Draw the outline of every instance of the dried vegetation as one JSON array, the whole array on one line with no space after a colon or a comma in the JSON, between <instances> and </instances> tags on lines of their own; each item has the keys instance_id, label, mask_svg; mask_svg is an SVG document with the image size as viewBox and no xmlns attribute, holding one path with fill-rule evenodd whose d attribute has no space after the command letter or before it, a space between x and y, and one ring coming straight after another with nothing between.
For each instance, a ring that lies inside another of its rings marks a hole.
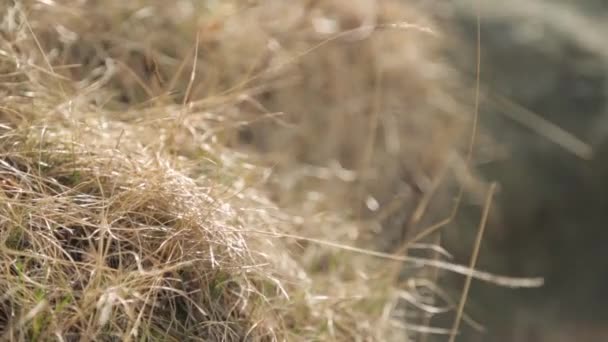
<instances>
[{"instance_id":1,"label":"dried vegetation","mask_svg":"<svg viewBox=\"0 0 608 342\"><path fill-rule=\"evenodd\" d=\"M9 340L137 340L272 341L277 340L402 341L406 338L407 302L428 304L434 288L426 283L402 282L399 262L387 263L388 254L365 252L380 249L390 253L417 225L446 170L467 179L459 155L461 130L468 117L448 90L455 78L439 57L440 37L416 10L400 1L190 1L107 1L3 1L0 26L0 223L0 332Z\"/></svg>"}]
</instances>

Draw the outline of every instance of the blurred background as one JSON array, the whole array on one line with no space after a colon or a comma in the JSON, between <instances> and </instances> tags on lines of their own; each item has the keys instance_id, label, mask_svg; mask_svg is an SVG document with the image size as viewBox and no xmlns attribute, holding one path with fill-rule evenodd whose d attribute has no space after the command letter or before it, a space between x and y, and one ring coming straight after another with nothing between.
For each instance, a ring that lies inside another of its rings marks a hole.
<instances>
[{"instance_id":1,"label":"blurred background","mask_svg":"<svg viewBox=\"0 0 608 342\"><path fill-rule=\"evenodd\" d=\"M608 309L604 291L608 288L607 223L608 157L606 140L608 132L608 2L600 0L558 1L551 0L515 1L487 1L425 2L442 23L449 23L463 39L450 53L457 66L474 83L476 69L477 13L481 16L481 80L482 96L480 118L484 128L505 150L504 156L478 165L485 179L499 181L501 188L495 199L495 209L486 232L478 264L481 268L508 274L544 275L546 284L540 289L514 290L473 282L467 308L472 316L481 319L488 331L481 333L468 328L458 341L608 341ZM458 229L445 229L445 246L463 264L469 260L481 210L472 206L460 212L457 222ZM560 146L567 138L551 139L547 122L557 125L580 140L579 149ZM462 288L462 280L447 276L444 280L456 289ZM584 143L593 149L593 157L586 156Z\"/></svg>"}]
</instances>

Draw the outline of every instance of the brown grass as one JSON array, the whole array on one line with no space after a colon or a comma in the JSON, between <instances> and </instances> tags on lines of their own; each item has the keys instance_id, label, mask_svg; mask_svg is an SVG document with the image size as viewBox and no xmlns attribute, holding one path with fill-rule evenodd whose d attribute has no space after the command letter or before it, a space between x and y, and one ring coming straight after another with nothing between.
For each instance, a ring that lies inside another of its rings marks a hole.
<instances>
[{"instance_id":1,"label":"brown grass","mask_svg":"<svg viewBox=\"0 0 608 342\"><path fill-rule=\"evenodd\" d=\"M464 144L461 131L470 118L449 91L456 78L440 59L441 37L424 17L401 1L275 1L169 2L158 0L136 1L31 1L0 4L0 83L2 131L0 137L0 264L5 276L0 279L0 330L5 339L266 341L284 340L403 341L407 336L410 302L431 303L399 279L400 267L387 267L387 260L433 266L492 281L493 276L438 260L430 261L389 254L405 237L420 230L433 209L424 204L443 193L435 187L446 174L472 180L458 152Z\"/></svg>"}]
</instances>

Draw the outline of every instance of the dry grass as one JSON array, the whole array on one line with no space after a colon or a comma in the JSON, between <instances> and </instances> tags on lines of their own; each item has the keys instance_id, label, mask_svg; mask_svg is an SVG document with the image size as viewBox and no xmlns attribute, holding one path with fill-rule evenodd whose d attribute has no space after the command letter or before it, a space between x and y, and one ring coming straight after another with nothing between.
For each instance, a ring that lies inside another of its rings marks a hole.
<instances>
[{"instance_id":1,"label":"dry grass","mask_svg":"<svg viewBox=\"0 0 608 342\"><path fill-rule=\"evenodd\" d=\"M128 339L178 340L195 336L203 340L271 339L273 316L270 303L267 312L255 312L262 308L267 296L279 296L276 280L263 267L264 259L250 251L241 231L242 224L234 210L217 195L215 183L198 185L158 160L149 160L74 144L58 142L52 132L32 127L25 131L10 129L2 134L2 238L1 261L4 276L2 280L2 323L5 339L34 340L53 335L69 340L76 338L97 340Z\"/></svg>"},{"instance_id":2,"label":"dry grass","mask_svg":"<svg viewBox=\"0 0 608 342\"><path fill-rule=\"evenodd\" d=\"M276 340L403 341L407 336L408 302L431 311L428 296L407 291L420 290L418 282L405 291L397 267L387 267L386 259L450 269L449 263L365 251L398 247L401 238L421 228L430 201L446 173L471 180L460 156L462 129L469 119L449 91L454 76L439 58L440 37L416 11L399 1L261 1L258 5L248 1L31 1L4 2L0 7L0 83L2 131L0 137L0 264L5 276L0 279L0 329L5 339L272 341ZM457 272L491 280L493 276L456 267ZM422 285L423 290L434 291L431 285Z\"/></svg>"}]
</instances>

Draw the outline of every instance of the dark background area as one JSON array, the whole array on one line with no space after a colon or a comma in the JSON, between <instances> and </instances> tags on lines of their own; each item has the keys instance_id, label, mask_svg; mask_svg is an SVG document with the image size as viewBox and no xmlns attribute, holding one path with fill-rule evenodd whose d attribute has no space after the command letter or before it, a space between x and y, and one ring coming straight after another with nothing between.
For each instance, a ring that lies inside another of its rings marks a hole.
<instances>
[{"instance_id":1,"label":"dark background area","mask_svg":"<svg viewBox=\"0 0 608 342\"><path fill-rule=\"evenodd\" d=\"M513 290L474 281L466 311L488 328L484 335L467 327L457 341L608 341L608 300L605 295L608 285L608 219L608 205L606 194L608 187L608 64L603 45L599 47L593 37L604 37L608 48L608 1L540 1L528 2L531 10L525 11L526 2L485 1L481 13L481 88L486 95L481 104L480 116L483 128L500 144L508 148L508 157L480 165L484 178L500 182L501 189L494 202L495 209L484 239L478 265L482 269L515 276L544 276L547 284L539 289ZM509 108L502 108L490 99L498 93L573 134L594 148L592 160L581 158L505 115ZM475 68L476 30L475 3L435 7L437 15L454 27L465 43L450 51L451 57L474 86ZM481 211L478 205L465 206L453 227L446 228L445 247L455 254L459 263L468 264ZM443 281L453 289L453 296L459 299L462 277L448 276ZM446 316L436 319L435 325L450 327L453 317ZM447 341L447 337L437 336L436 341Z\"/></svg>"}]
</instances>

